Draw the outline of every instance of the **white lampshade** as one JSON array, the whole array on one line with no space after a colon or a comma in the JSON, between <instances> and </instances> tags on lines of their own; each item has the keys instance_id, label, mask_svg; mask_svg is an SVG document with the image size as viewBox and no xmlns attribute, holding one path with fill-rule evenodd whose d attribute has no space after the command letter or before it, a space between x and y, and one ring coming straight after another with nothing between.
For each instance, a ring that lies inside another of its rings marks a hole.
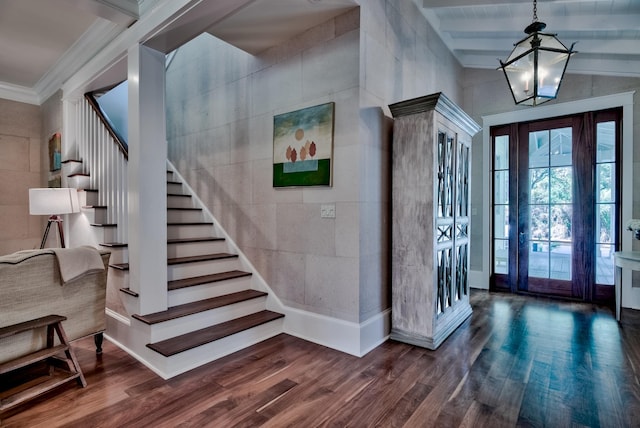
<instances>
[{"instance_id":1,"label":"white lampshade","mask_svg":"<svg viewBox=\"0 0 640 428\"><path fill-rule=\"evenodd\" d=\"M76 188L35 188L29 190L29 211L31 215L58 215L63 214L76 213L80 211L77 192Z\"/></svg>"}]
</instances>

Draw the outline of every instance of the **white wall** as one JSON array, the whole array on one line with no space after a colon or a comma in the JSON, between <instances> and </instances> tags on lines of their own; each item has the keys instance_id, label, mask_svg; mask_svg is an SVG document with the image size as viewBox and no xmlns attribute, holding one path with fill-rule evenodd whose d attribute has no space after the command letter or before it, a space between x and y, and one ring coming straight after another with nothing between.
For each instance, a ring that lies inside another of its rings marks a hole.
<instances>
[{"instance_id":1,"label":"white wall","mask_svg":"<svg viewBox=\"0 0 640 428\"><path fill-rule=\"evenodd\" d=\"M361 1L360 87L360 161L360 241L361 253L360 276L360 320L368 319L370 315L390 306L390 244L391 228L390 205L390 153L393 121L387 105L397 102L441 91L457 103L462 102L462 82L463 70L435 32L427 23L420 12L412 1L380 0Z\"/></svg>"}]
</instances>

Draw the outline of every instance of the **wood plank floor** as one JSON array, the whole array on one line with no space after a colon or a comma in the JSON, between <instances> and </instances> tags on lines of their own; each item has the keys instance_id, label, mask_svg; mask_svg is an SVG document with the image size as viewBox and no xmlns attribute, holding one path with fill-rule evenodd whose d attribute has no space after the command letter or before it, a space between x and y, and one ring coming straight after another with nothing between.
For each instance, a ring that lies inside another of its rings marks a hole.
<instances>
[{"instance_id":1,"label":"wood plank floor","mask_svg":"<svg viewBox=\"0 0 640 428\"><path fill-rule=\"evenodd\" d=\"M169 380L162 380L108 341L101 356L95 357L92 339L78 341L74 347L89 385L83 389L72 383L2 416L1 426L12 427L236 427L374 427L579 427L640 427L640 311L624 310L622 325L615 322L610 308L480 291L472 291L473 315L435 352L390 340L362 358L357 358L283 334L225 358Z\"/></svg>"}]
</instances>

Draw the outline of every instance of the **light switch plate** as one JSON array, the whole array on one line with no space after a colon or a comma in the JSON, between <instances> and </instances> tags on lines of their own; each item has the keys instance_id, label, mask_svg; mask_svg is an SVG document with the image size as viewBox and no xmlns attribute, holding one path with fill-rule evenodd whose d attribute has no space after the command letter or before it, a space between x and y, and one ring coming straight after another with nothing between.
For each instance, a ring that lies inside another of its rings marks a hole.
<instances>
[{"instance_id":1,"label":"light switch plate","mask_svg":"<svg viewBox=\"0 0 640 428\"><path fill-rule=\"evenodd\" d=\"M335 204L324 204L322 205L321 206L321 218L334 218L336 217L335 212Z\"/></svg>"}]
</instances>

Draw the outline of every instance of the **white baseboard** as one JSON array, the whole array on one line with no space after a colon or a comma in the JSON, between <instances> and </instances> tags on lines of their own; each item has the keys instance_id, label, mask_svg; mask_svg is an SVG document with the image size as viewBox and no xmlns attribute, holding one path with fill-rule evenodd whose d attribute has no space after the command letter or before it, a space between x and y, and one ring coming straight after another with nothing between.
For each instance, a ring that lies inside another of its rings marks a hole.
<instances>
[{"instance_id":1,"label":"white baseboard","mask_svg":"<svg viewBox=\"0 0 640 428\"><path fill-rule=\"evenodd\" d=\"M489 285L485 277L483 271L470 270L468 274L469 276L469 284L471 288L482 289L489 290Z\"/></svg>"},{"instance_id":2,"label":"white baseboard","mask_svg":"<svg viewBox=\"0 0 640 428\"><path fill-rule=\"evenodd\" d=\"M361 357L388 339L390 332L390 308L361 323L354 323L293 308L285 307L284 332L293 336L356 356Z\"/></svg>"}]
</instances>

